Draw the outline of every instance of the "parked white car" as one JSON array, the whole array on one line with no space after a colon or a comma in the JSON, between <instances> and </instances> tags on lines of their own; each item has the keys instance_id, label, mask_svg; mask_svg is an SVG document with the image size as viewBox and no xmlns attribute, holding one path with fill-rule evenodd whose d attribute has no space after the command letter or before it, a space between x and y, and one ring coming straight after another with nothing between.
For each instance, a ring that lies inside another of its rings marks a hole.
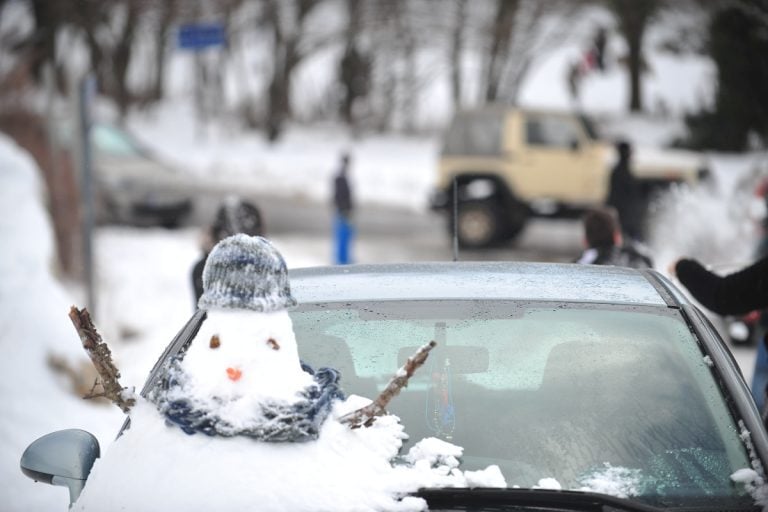
<instances>
[{"instance_id":1,"label":"parked white car","mask_svg":"<svg viewBox=\"0 0 768 512\"><path fill-rule=\"evenodd\" d=\"M155 157L126 131L113 125L97 123L91 127L91 141L94 175L95 215L97 222L139 225L158 225L166 227L175 227L184 222L193 210L193 197L186 183L187 179L181 171L162 162Z\"/></svg>"}]
</instances>

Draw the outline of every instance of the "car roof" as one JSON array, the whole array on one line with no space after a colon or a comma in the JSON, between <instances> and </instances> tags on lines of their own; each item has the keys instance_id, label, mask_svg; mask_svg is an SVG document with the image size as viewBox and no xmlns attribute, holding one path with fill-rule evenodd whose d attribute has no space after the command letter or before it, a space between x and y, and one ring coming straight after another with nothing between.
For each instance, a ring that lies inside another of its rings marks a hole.
<instances>
[{"instance_id":1,"label":"car roof","mask_svg":"<svg viewBox=\"0 0 768 512\"><path fill-rule=\"evenodd\" d=\"M654 271L639 271L631 268L562 263L505 262L437 262L423 263L364 264L291 269L289 273L292 292L299 303L348 301L413 299L417 300L456 299L506 299L540 301L613 303L637 305L669 306L685 300L670 284Z\"/></svg>"}]
</instances>

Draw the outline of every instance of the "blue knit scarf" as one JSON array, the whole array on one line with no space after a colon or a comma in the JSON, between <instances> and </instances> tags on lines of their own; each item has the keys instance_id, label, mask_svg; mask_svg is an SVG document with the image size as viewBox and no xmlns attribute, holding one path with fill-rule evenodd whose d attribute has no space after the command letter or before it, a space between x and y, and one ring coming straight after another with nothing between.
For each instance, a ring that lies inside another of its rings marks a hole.
<instances>
[{"instance_id":1,"label":"blue knit scarf","mask_svg":"<svg viewBox=\"0 0 768 512\"><path fill-rule=\"evenodd\" d=\"M316 371L302 362L302 369L313 376L314 384L307 387L298 394L302 398L295 402L273 401L259 404L260 410L259 420L242 427L235 427L210 411L199 409L187 398L168 399L170 394L178 396L178 392L170 393L183 386L188 377L180 366L181 358L176 357L170 364L166 377L161 385L150 394L150 399L155 402L159 411L165 416L167 423L177 426L190 435L200 432L210 436L247 436L259 441L274 442L303 442L318 439L320 428L330 413L334 400L344 400L345 396L338 385L341 373L332 368L321 368Z\"/></svg>"}]
</instances>

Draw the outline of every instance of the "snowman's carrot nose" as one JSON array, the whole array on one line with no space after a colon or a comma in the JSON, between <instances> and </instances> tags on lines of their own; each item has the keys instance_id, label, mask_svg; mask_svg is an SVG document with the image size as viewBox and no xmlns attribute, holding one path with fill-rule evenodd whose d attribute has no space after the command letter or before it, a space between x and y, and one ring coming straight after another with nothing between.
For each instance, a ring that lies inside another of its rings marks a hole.
<instances>
[{"instance_id":1,"label":"snowman's carrot nose","mask_svg":"<svg viewBox=\"0 0 768 512\"><path fill-rule=\"evenodd\" d=\"M241 377L243 372L239 369L230 367L225 370L229 379L233 381L238 381Z\"/></svg>"}]
</instances>

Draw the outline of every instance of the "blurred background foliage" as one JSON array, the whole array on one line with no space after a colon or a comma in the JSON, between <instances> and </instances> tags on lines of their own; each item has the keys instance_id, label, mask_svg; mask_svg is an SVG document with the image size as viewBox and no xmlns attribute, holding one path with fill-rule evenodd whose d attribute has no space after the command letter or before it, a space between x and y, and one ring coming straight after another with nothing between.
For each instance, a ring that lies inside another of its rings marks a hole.
<instances>
[{"instance_id":1,"label":"blurred background foliage","mask_svg":"<svg viewBox=\"0 0 768 512\"><path fill-rule=\"evenodd\" d=\"M689 133L676 144L690 148L738 151L765 144L768 127L768 21L768 0L359 0L0 0L0 104L6 112L19 105L19 93L44 84L48 64L57 90L66 95L87 70L95 73L100 94L113 99L121 118L133 109L148 109L166 97L170 54L178 49L175 35L180 24L210 20L224 25L227 43L213 55L202 55L197 66L198 104L209 115L222 108L221 96L239 90L228 112L246 129L261 129L271 141L279 138L287 121L335 120L363 130L414 130L419 126L415 107L440 73L446 76L451 109L494 103L517 104L521 86L533 66L564 40L582 35L574 34L577 19L588 10L601 9L614 19L611 25L590 29L588 46L597 46L598 65L602 63L605 35L621 40L624 53L619 59L626 73L629 92L626 110L639 113L649 109L642 89L648 29L661 22L673 27L663 44L666 51L677 54L693 53L710 57L716 70L715 94L686 116ZM315 63L333 76L332 87L315 93L315 99L298 110L295 96L308 93L295 87L296 70L313 58ZM578 97L578 85L573 81L572 94Z\"/></svg>"}]
</instances>

